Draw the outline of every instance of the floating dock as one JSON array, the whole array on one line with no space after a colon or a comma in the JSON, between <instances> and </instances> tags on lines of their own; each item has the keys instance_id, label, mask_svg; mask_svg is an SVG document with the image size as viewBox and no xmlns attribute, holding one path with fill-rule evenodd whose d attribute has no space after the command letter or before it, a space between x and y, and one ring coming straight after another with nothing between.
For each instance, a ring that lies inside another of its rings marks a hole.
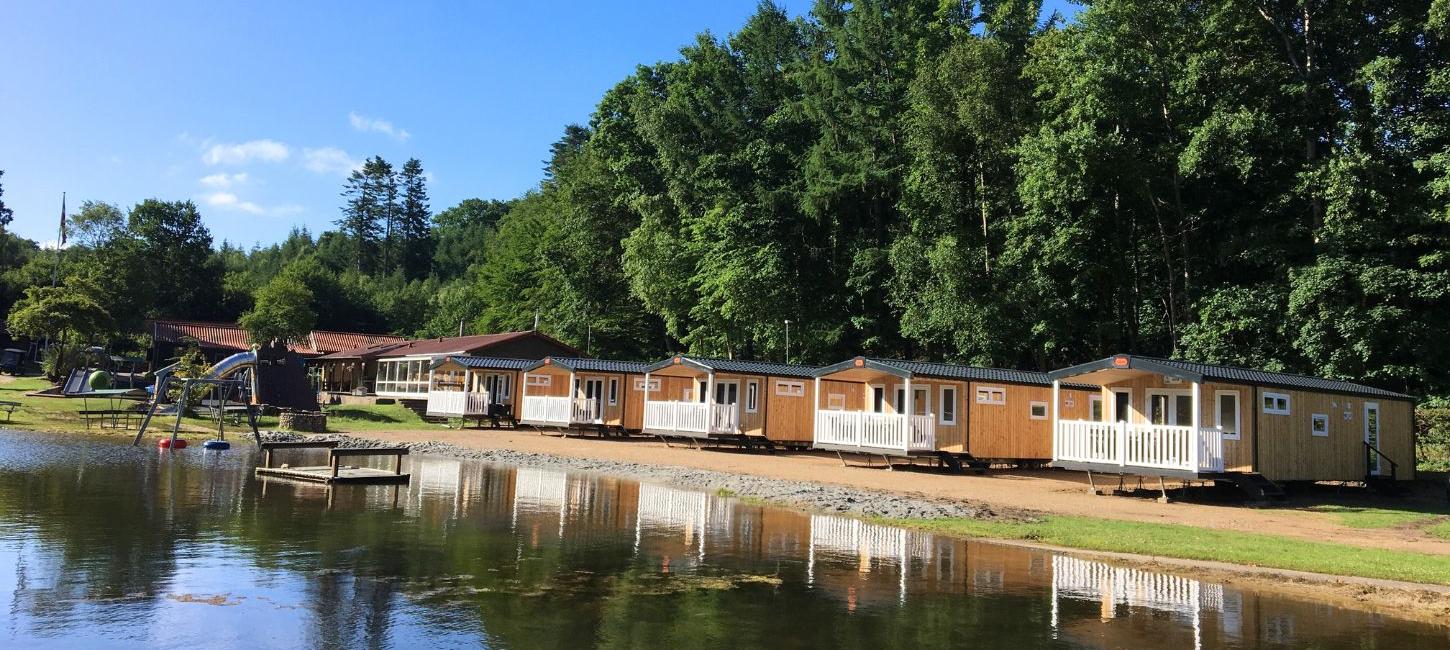
<instances>
[{"instance_id":1,"label":"floating dock","mask_svg":"<svg viewBox=\"0 0 1450 650\"><path fill-rule=\"evenodd\" d=\"M263 465L255 469L255 475L326 484L406 484L410 482L410 474L402 473L402 457L409 453L408 448L338 448L335 441L303 442L270 442L261 444L264 456ZM273 466L274 452L282 449L328 449L328 466ZM392 456L394 460L392 470L342 464L342 458Z\"/></svg>"}]
</instances>

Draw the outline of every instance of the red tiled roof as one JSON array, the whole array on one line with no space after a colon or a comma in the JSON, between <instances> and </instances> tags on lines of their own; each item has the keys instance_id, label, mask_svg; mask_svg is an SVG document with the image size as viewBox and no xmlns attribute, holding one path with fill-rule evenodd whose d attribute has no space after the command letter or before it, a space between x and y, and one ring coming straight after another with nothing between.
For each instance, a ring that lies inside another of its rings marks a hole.
<instances>
[{"instance_id":1,"label":"red tiled roof","mask_svg":"<svg viewBox=\"0 0 1450 650\"><path fill-rule=\"evenodd\" d=\"M386 342L324 355L320 359L367 359L421 355L467 354L472 355L483 355L490 348L505 342L528 337L542 338L567 349L571 347L537 331L512 332L426 339L397 342Z\"/></svg>"},{"instance_id":2,"label":"red tiled roof","mask_svg":"<svg viewBox=\"0 0 1450 650\"><path fill-rule=\"evenodd\" d=\"M402 337L391 335L366 334L358 333L314 330L309 337L313 348L316 352L324 354L388 343L399 343L406 340Z\"/></svg>"},{"instance_id":3,"label":"red tiled roof","mask_svg":"<svg viewBox=\"0 0 1450 650\"><path fill-rule=\"evenodd\" d=\"M250 345L246 331L234 323L170 320L159 320L148 321L147 329L156 342L177 344L192 341L205 348L242 351L249 349ZM318 355L370 345L395 344L406 341L400 336L315 330L304 343L289 344L289 350L302 355Z\"/></svg>"}]
</instances>

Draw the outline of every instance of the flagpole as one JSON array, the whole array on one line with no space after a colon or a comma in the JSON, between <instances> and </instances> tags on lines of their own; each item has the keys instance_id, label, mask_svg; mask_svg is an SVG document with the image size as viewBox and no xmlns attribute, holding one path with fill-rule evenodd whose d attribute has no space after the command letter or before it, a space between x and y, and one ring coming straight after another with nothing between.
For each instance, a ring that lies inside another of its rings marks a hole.
<instances>
[{"instance_id":1,"label":"flagpole","mask_svg":"<svg viewBox=\"0 0 1450 650\"><path fill-rule=\"evenodd\" d=\"M66 193L63 191L61 216L56 247L57 254L55 264L53 268L51 288L54 288L57 284L63 248L66 236L65 230L66 212Z\"/></svg>"}]
</instances>

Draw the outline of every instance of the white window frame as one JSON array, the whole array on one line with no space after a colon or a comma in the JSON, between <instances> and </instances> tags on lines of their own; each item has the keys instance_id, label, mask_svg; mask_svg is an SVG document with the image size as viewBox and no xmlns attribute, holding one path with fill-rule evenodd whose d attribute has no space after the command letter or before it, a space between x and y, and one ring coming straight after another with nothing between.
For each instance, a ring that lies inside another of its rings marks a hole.
<instances>
[{"instance_id":1,"label":"white window frame","mask_svg":"<svg viewBox=\"0 0 1450 650\"><path fill-rule=\"evenodd\" d=\"M526 386L545 387L552 386L552 376L545 374L528 374L526 377Z\"/></svg>"},{"instance_id":2,"label":"white window frame","mask_svg":"<svg viewBox=\"0 0 1450 650\"><path fill-rule=\"evenodd\" d=\"M1312 437L1329 437L1330 418L1328 414L1322 413L1311 413L1310 432ZM1321 422L1323 423L1323 431L1319 433L1317 425Z\"/></svg>"},{"instance_id":3,"label":"white window frame","mask_svg":"<svg viewBox=\"0 0 1450 650\"><path fill-rule=\"evenodd\" d=\"M1260 399L1260 408L1264 414L1273 415L1291 415L1292 407L1291 395L1287 393L1269 392L1262 392ZM1270 399L1274 400L1274 405L1272 408L1263 402ZM1278 400L1283 400L1283 407L1279 406Z\"/></svg>"},{"instance_id":4,"label":"white window frame","mask_svg":"<svg viewBox=\"0 0 1450 650\"><path fill-rule=\"evenodd\" d=\"M757 413L759 406L759 380L755 379L750 379L746 381L744 400L745 404L745 411L748 413Z\"/></svg>"},{"instance_id":5,"label":"white window frame","mask_svg":"<svg viewBox=\"0 0 1450 650\"><path fill-rule=\"evenodd\" d=\"M1101 422L1106 420L1107 415L1104 406L1105 401L1100 393L1095 395L1090 395L1088 404L1089 408L1088 417L1089 421L1096 421ZM1096 406L1098 415L1095 420L1093 417L1094 406Z\"/></svg>"},{"instance_id":6,"label":"white window frame","mask_svg":"<svg viewBox=\"0 0 1450 650\"><path fill-rule=\"evenodd\" d=\"M1122 403L1128 408L1125 414L1127 418L1124 422L1132 422L1132 416L1135 410L1134 405L1133 391L1129 388L1113 388L1109 390L1113 396L1112 406L1113 410L1113 419L1107 421L1112 422L1117 422L1119 404Z\"/></svg>"},{"instance_id":7,"label":"white window frame","mask_svg":"<svg viewBox=\"0 0 1450 650\"><path fill-rule=\"evenodd\" d=\"M842 411L846 409L846 395L841 393L829 393L827 399L827 410Z\"/></svg>"},{"instance_id":8,"label":"white window frame","mask_svg":"<svg viewBox=\"0 0 1450 650\"><path fill-rule=\"evenodd\" d=\"M1238 390L1219 390L1215 392L1214 405L1214 422L1222 432L1222 440L1240 440L1243 426L1242 410L1242 396ZM1227 396L1231 396L1235 399L1234 423L1233 432L1226 431L1222 417L1222 399Z\"/></svg>"},{"instance_id":9,"label":"white window frame","mask_svg":"<svg viewBox=\"0 0 1450 650\"><path fill-rule=\"evenodd\" d=\"M956 399L957 387L949 385L943 385L939 387L938 404L940 405L938 423L945 425L955 425L957 422L957 408ZM949 390L952 394L949 400L947 394ZM950 417L948 417L948 410L950 410Z\"/></svg>"},{"instance_id":10,"label":"white window frame","mask_svg":"<svg viewBox=\"0 0 1450 650\"><path fill-rule=\"evenodd\" d=\"M1030 401L1028 417L1032 420L1047 420L1050 416L1049 402L1045 401ZM1034 415L1033 411L1038 407L1042 407L1042 416Z\"/></svg>"},{"instance_id":11,"label":"white window frame","mask_svg":"<svg viewBox=\"0 0 1450 650\"><path fill-rule=\"evenodd\" d=\"M775 394L779 396L790 397L803 397L805 394L805 384L803 381L783 380L776 380L775 385Z\"/></svg>"},{"instance_id":12,"label":"white window frame","mask_svg":"<svg viewBox=\"0 0 1450 650\"><path fill-rule=\"evenodd\" d=\"M865 410L876 413L885 413L887 408L891 401L885 390L884 384L870 384L868 387L868 403ZM879 407L878 409L876 398L877 391L880 391L881 398Z\"/></svg>"},{"instance_id":13,"label":"white window frame","mask_svg":"<svg viewBox=\"0 0 1450 650\"><path fill-rule=\"evenodd\" d=\"M659 392L661 384L660 378L656 377L649 378L649 392ZM645 391L645 378L641 377L634 378L633 387L634 391Z\"/></svg>"},{"instance_id":14,"label":"white window frame","mask_svg":"<svg viewBox=\"0 0 1450 650\"><path fill-rule=\"evenodd\" d=\"M975 399L978 404L999 406L1006 404L1006 391L1005 387L999 386L977 386L975 393Z\"/></svg>"},{"instance_id":15,"label":"white window frame","mask_svg":"<svg viewBox=\"0 0 1450 650\"><path fill-rule=\"evenodd\" d=\"M619 379L616 377L610 377L608 383L608 404L613 406L618 404L618 397Z\"/></svg>"},{"instance_id":16,"label":"white window frame","mask_svg":"<svg viewBox=\"0 0 1450 650\"><path fill-rule=\"evenodd\" d=\"M1145 419L1149 424L1153 424L1152 419L1153 398L1160 396L1167 398L1165 415L1165 422L1162 426L1191 426L1192 413L1184 414L1178 413L1178 397L1191 397L1191 391L1187 389L1176 389L1157 388L1145 390L1145 405L1146 409L1143 413ZM1187 420L1191 424L1173 424Z\"/></svg>"}]
</instances>

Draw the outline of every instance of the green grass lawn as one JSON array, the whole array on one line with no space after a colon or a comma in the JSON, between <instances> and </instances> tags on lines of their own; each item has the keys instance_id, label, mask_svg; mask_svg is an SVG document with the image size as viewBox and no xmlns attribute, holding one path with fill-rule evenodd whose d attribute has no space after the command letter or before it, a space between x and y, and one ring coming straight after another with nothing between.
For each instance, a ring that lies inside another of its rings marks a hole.
<instances>
[{"instance_id":1,"label":"green grass lawn","mask_svg":"<svg viewBox=\"0 0 1450 650\"><path fill-rule=\"evenodd\" d=\"M1435 522L1445 517L1443 513L1388 508L1333 505L1320 505L1308 508L1309 511L1333 514L1339 523L1348 527L1373 529L1406 526L1413 526Z\"/></svg>"},{"instance_id":2,"label":"green grass lawn","mask_svg":"<svg viewBox=\"0 0 1450 650\"><path fill-rule=\"evenodd\" d=\"M92 409L107 409L107 400L84 400L47 397L30 397L25 394L47 388L51 383L39 377L24 377L0 385L0 401L11 401L21 403L8 424L0 420L0 427L50 432L101 433L120 433L114 429L100 429L94 422L89 430L78 412L87 406ZM328 414L328 431L344 433L397 429L439 429L439 425L426 422L415 413L399 404L379 404L375 405L334 405L323 408ZM183 430L199 433L216 430L214 421L206 418L188 417L183 419ZM258 427L264 430L277 428L277 418L273 416L258 417ZM155 419L151 426L156 430L169 429L175 418L169 417ZM233 434L246 430L246 425L227 424L227 432Z\"/></svg>"},{"instance_id":3,"label":"green grass lawn","mask_svg":"<svg viewBox=\"0 0 1450 650\"><path fill-rule=\"evenodd\" d=\"M1254 566L1445 585L1450 585L1450 555L1436 555L1366 548L1328 542L1316 542L1271 535L1207 529L1181 525L1129 522L1084 517L1048 515L1036 522L1010 522L961 519L925 520L886 520L885 523L968 537L1032 541L1046 544L1089 550L1153 555L1185 559L1217 561ZM1441 524L1445 535L1450 536L1450 524Z\"/></svg>"},{"instance_id":4,"label":"green grass lawn","mask_svg":"<svg viewBox=\"0 0 1450 650\"><path fill-rule=\"evenodd\" d=\"M1450 540L1450 521L1446 521L1428 527L1424 530L1430 535L1444 539Z\"/></svg>"}]
</instances>

